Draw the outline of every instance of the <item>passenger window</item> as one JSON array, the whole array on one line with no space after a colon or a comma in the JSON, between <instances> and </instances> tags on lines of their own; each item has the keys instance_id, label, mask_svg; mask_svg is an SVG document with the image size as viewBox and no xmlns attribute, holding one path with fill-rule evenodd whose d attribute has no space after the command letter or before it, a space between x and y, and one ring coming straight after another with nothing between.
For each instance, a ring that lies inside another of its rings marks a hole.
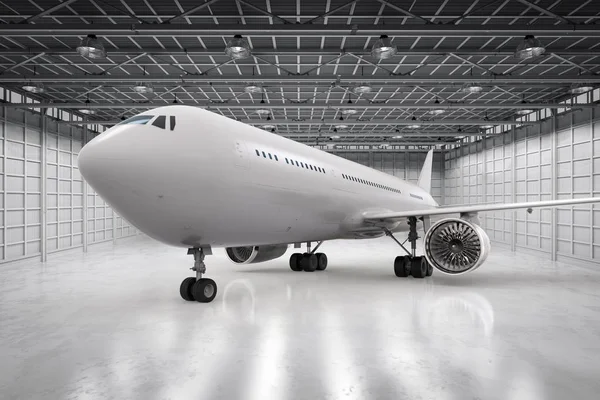
<instances>
[{"instance_id":1,"label":"passenger window","mask_svg":"<svg viewBox=\"0 0 600 400\"><path fill-rule=\"evenodd\" d=\"M255 149L257 156L260 156L260 152L256 149Z\"/></svg>"},{"instance_id":2,"label":"passenger window","mask_svg":"<svg viewBox=\"0 0 600 400\"><path fill-rule=\"evenodd\" d=\"M313 170L312 164L311 166L310 164L310 169Z\"/></svg>"},{"instance_id":3,"label":"passenger window","mask_svg":"<svg viewBox=\"0 0 600 400\"><path fill-rule=\"evenodd\" d=\"M152 124L152 125L162 129L165 129L166 121L166 116L160 116L156 118Z\"/></svg>"},{"instance_id":4,"label":"passenger window","mask_svg":"<svg viewBox=\"0 0 600 400\"><path fill-rule=\"evenodd\" d=\"M264 151L262 151L262 154L265 159L266 157L266 155Z\"/></svg>"},{"instance_id":5,"label":"passenger window","mask_svg":"<svg viewBox=\"0 0 600 400\"><path fill-rule=\"evenodd\" d=\"M297 162L299 161L295 161L296 166L300 167L299 163Z\"/></svg>"},{"instance_id":6,"label":"passenger window","mask_svg":"<svg viewBox=\"0 0 600 400\"><path fill-rule=\"evenodd\" d=\"M278 161L278 159L277 155L274 155L275 160Z\"/></svg>"},{"instance_id":7,"label":"passenger window","mask_svg":"<svg viewBox=\"0 0 600 400\"><path fill-rule=\"evenodd\" d=\"M143 125L147 123L153 118L154 118L154 115L139 115L127 119L117 124L117 125L136 124Z\"/></svg>"},{"instance_id":8,"label":"passenger window","mask_svg":"<svg viewBox=\"0 0 600 400\"><path fill-rule=\"evenodd\" d=\"M273 160L272 159L272 157L271 153L268 153L269 157L269 159Z\"/></svg>"},{"instance_id":9,"label":"passenger window","mask_svg":"<svg viewBox=\"0 0 600 400\"><path fill-rule=\"evenodd\" d=\"M286 164L289 164L289 162L287 158L285 158Z\"/></svg>"},{"instance_id":10,"label":"passenger window","mask_svg":"<svg viewBox=\"0 0 600 400\"><path fill-rule=\"evenodd\" d=\"M173 131L175 127L176 123L176 121L175 116L171 116L169 117L170 119L170 130Z\"/></svg>"}]
</instances>

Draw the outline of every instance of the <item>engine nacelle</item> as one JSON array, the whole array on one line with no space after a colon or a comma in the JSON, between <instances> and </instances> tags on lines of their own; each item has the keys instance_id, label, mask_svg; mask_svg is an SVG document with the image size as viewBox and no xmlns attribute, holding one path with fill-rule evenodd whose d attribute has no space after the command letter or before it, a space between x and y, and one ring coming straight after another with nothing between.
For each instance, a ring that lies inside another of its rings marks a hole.
<instances>
[{"instance_id":1,"label":"engine nacelle","mask_svg":"<svg viewBox=\"0 0 600 400\"><path fill-rule=\"evenodd\" d=\"M427 232L424 239L424 245L425 255L429 263L437 269L445 273L455 275L473 271L479 267L485 260L489 254L490 246L490 241L488 236L480 226L465 219L450 218L437 221Z\"/></svg>"},{"instance_id":2,"label":"engine nacelle","mask_svg":"<svg viewBox=\"0 0 600 400\"><path fill-rule=\"evenodd\" d=\"M226 254L231 261L236 264L253 264L272 260L283 256L287 250L288 244L282 245L266 245L256 246L234 247L226 248Z\"/></svg>"}]
</instances>

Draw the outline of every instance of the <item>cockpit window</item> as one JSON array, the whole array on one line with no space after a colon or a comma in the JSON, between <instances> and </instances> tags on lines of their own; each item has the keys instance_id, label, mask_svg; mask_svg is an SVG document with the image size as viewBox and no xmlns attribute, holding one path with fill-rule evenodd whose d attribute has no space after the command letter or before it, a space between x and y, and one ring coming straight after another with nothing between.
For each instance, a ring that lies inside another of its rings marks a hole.
<instances>
[{"instance_id":1,"label":"cockpit window","mask_svg":"<svg viewBox=\"0 0 600 400\"><path fill-rule=\"evenodd\" d=\"M166 116L160 116L156 118L156 119L152 124L152 125L162 129L165 129L166 121Z\"/></svg>"},{"instance_id":2,"label":"cockpit window","mask_svg":"<svg viewBox=\"0 0 600 400\"><path fill-rule=\"evenodd\" d=\"M135 124L143 125L149 122L155 116L151 115L138 115L140 116L135 116L125 120L116 125Z\"/></svg>"},{"instance_id":3,"label":"cockpit window","mask_svg":"<svg viewBox=\"0 0 600 400\"><path fill-rule=\"evenodd\" d=\"M175 116L171 116L169 117L170 119L170 130L173 131L175 127L176 123L176 121Z\"/></svg>"}]
</instances>

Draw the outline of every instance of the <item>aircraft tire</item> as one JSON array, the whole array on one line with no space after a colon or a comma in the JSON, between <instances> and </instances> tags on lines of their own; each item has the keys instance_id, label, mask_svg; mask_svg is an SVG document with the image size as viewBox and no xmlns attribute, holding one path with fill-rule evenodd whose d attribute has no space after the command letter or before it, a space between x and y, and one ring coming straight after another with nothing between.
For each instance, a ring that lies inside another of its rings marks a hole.
<instances>
[{"instance_id":1,"label":"aircraft tire","mask_svg":"<svg viewBox=\"0 0 600 400\"><path fill-rule=\"evenodd\" d=\"M427 262L425 258L426 257L414 257L411 261L411 275L415 278L425 278L427 273Z\"/></svg>"},{"instance_id":2,"label":"aircraft tire","mask_svg":"<svg viewBox=\"0 0 600 400\"><path fill-rule=\"evenodd\" d=\"M193 296L192 289L193 285L197 282L195 277L189 277L185 279L181 282L180 289L180 294L183 299L187 301L193 301L195 300Z\"/></svg>"},{"instance_id":3,"label":"aircraft tire","mask_svg":"<svg viewBox=\"0 0 600 400\"><path fill-rule=\"evenodd\" d=\"M316 255L307 253L303 255L302 256L300 264L305 272L315 272L318 266L318 260Z\"/></svg>"},{"instance_id":4,"label":"aircraft tire","mask_svg":"<svg viewBox=\"0 0 600 400\"><path fill-rule=\"evenodd\" d=\"M317 269L318 271L322 271L326 269L328 265L328 260L326 254L322 253L317 253L316 256L317 256L318 264Z\"/></svg>"},{"instance_id":5,"label":"aircraft tire","mask_svg":"<svg viewBox=\"0 0 600 400\"><path fill-rule=\"evenodd\" d=\"M427 261L426 258L427 257L423 257L427 262L427 271L426 276L432 276L433 272L433 268L432 264Z\"/></svg>"},{"instance_id":6,"label":"aircraft tire","mask_svg":"<svg viewBox=\"0 0 600 400\"><path fill-rule=\"evenodd\" d=\"M217 293L217 286L215 282L211 279L205 278L201 278L193 285L192 290L192 294L195 300L202 303L208 303L212 301L215 297Z\"/></svg>"},{"instance_id":7,"label":"aircraft tire","mask_svg":"<svg viewBox=\"0 0 600 400\"><path fill-rule=\"evenodd\" d=\"M407 257L403 256L399 256L395 258L394 265L394 271L396 276L399 277L407 277L409 274L410 270L406 265L406 261Z\"/></svg>"},{"instance_id":8,"label":"aircraft tire","mask_svg":"<svg viewBox=\"0 0 600 400\"><path fill-rule=\"evenodd\" d=\"M302 271L302 268L300 262L301 262L302 254L298 253L295 253L290 256L290 262L289 260L290 267L292 271Z\"/></svg>"}]
</instances>

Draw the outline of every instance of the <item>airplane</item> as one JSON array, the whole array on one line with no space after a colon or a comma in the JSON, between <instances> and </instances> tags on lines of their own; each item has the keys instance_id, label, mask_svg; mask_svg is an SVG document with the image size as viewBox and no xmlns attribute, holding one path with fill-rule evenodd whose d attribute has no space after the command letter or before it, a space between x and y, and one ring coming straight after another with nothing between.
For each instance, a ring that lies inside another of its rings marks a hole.
<instances>
[{"instance_id":1,"label":"airplane","mask_svg":"<svg viewBox=\"0 0 600 400\"><path fill-rule=\"evenodd\" d=\"M328 262L327 256L317 251L322 242L337 239L365 239L388 236L397 243L406 255L397 256L393 263L395 276L421 278L432 275L434 268L446 274L457 275L474 271L485 261L490 250L490 238L479 224L478 212L552 207L600 202L600 198L590 198L498 204L440 206L431 195L433 149L428 153L417 183L413 184L390 175L204 109L188 106L174 105L152 109L125 120L102 133L85 145L78 155L78 167L85 180L114 210L147 235L165 244L187 248L189 255L193 255L195 276L187 278L180 284L180 295L185 301L211 302L217 294L217 284L206 277L205 255L212 255L212 248L223 247L229 259L236 264L252 264L275 259L284 255L291 243L296 249L306 242L307 252L292 254L289 260L290 270L311 272L326 270ZM424 256L415 253L420 230L423 234ZM394 234L407 231L410 250ZM432 223L431 216L456 215L436 221Z\"/></svg>"}]
</instances>

